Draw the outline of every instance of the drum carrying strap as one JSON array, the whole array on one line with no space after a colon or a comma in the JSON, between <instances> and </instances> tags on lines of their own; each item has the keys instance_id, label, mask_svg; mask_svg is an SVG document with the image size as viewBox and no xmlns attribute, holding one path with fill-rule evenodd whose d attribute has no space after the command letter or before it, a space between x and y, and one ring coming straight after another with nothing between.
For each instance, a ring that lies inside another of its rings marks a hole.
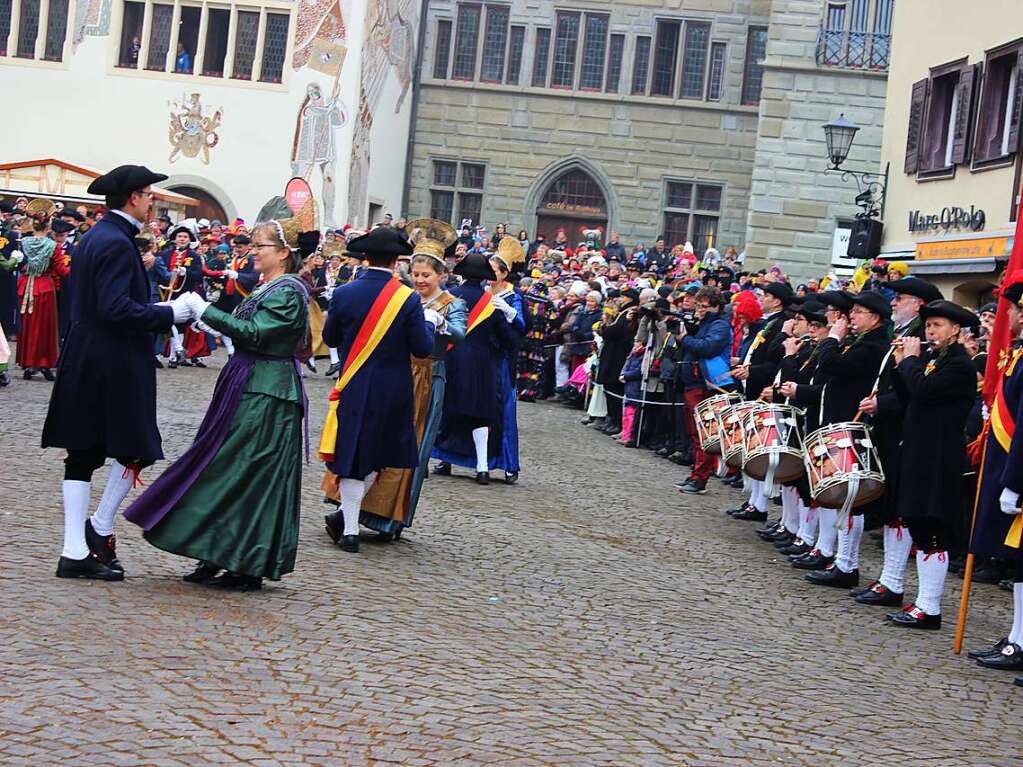
<instances>
[{"instance_id":1,"label":"drum carrying strap","mask_svg":"<svg viewBox=\"0 0 1023 767\"><path fill-rule=\"evenodd\" d=\"M836 519L836 527L839 529L848 524L849 515L853 507L853 504L858 494L859 483L860 481L859 477L854 475L848 481L846 497Z\"/></svg>"},{"instance_id":2,"label":"drum carrying strap","mask_svg":"<svg viewBox=\"0 0 1023 767\"><path fill-rule=\"evenodd\" d=\"M776 451L772 451L769 456L767 472L764 481L764 493L766 497L770 498L774 496L776 491L774 484L775 475L777 470L780 458L780 453Z\"/></svg>"}]
</instances>

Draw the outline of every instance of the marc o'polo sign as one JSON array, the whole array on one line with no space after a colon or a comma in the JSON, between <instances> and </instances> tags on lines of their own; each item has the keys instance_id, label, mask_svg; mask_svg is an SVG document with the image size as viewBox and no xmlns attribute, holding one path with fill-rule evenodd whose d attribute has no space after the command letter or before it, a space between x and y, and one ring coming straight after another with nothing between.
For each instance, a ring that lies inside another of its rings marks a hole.
<instances>
[{"instance_id":1,"label":"marc o'polo sign","mask_svg":"<svg viewBox=\"0 0 1023 767\"><path fill-rule=\"evenodd\" d=\"M939 214L927 214L918 210L909 211L909 232L952 231L965 231L978 232L984 229L986 222L986 217L984 211L971 205L968 209L955 206L944 207Z\"/></svg>"}]
</instances>

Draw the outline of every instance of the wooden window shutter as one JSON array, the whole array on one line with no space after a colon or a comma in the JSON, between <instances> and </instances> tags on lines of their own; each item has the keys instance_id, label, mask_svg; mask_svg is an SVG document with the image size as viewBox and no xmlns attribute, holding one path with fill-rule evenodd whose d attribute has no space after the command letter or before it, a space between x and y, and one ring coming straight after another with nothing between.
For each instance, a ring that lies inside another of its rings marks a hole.
<instances>
[{"instance_id":1,"label":"wooden window shutter","mask_svg":"<svg viewBox=\"0 0 1023 767\"><path fill-rule=\"evenodd\" d=\"M1017 53L1017 69L1016 88L1012 103L1011 112L1009 116L1010 124L1008 139L1009 152L1013 153L1019 150L1020 144L1021 118L1023 120L1023 48Z\"/></svg>"},{"instance_id":2,"label":"wooden window shutter","mask_svg":"<svg viewBox=\"0 0 1023 767\"><path fill-rule=\"evenodd\" d=\"M981 76L981 64L970 65L966 63L961 70L957 90L957 112L954 116L952 160L952 164L962 164L968 162L974 111L974 94L979 91L979 87Z\"/></svg>"},{"instance_id":3,"label":"wooden window shutter","mask_svg":"<svg viewBox=\"0 0 1023 767\"><path fill-rule=\"evenodd\" d=\"M909 115L907 139L904 172L908 174L916 173L919 167L920 141L922 137L926 103L929 89L929 79L925 78L913 85Z\"/></svg>"}]
</instances>

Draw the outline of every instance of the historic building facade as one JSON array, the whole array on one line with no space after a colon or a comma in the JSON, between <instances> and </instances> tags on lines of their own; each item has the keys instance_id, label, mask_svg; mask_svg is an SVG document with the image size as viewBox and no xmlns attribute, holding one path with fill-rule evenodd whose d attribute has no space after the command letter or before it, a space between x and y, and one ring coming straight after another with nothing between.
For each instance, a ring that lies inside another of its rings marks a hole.
<instances>
[{"instance_id":1,"label":"historic building facade","mask_svg":"<svg viewBox=\"0 0 1023 767\"><path fill-rule=\"evenodd\" d=\"M1023 170L1023 15L1018 0L991 0L971 6L969 35L962 35L961 9L950 0L931 0L926 14L914 13L907 3L897 7L894 28L898 43L893 52L882 158L891 167L882 250L886 257L912 259L912 272L934 280L949 298L975 306L988 299L1011 252Z\"/></svg>"},{"instance_id":2,"label":"historic building facade","mask_svg":"<svg viewBox=\"0 0 1023 767\"><path fill-rule=\"evenodd\" d=\"M506 2L432 0L427 14L406 208L411 214L428 213L458 223L465 219L552 235L561 226L576 240L581 230L598 226L617 230L625 243L651 242L661 233L672 243L690 240L699 252L710 246L748 248L753 262L780 261L795 272L818 270L830 263L836 224L855 215L855 189L827 176L822 124L842 111L834 105L852 103L852 116L867 127L854 159L877 166L889 39L887 28L892 0L854 0L844 3L785 0L690 0L686 2L517 0ZM865 23L870 40L856 37Z\"/></svg>"}]
</instances>

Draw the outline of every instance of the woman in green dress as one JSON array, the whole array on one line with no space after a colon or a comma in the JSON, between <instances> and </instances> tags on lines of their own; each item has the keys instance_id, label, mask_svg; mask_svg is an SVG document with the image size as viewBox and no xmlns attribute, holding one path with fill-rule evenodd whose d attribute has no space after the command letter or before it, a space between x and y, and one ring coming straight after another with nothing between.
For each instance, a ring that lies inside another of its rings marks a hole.
<instances>
[{"instance_id":1,"label":"woman in green dress","mask_svg":"<svg viewBox=\"0 0 1023 767\"><path fill-rule=\"evenodd\" d=\"M190 299L197 319L233 340L236 351L218 377L212 400L193 445L125 511L125 517L144 528L144 537L156 547L200 561L186 581L251 591L261 587L263 577L275 580L294 570L299 530L303 428L306 400L295 351L307 340L309 291L306 283L294 274L299 267L298 240L300 225L295 218L257 225L252 234L253 262L263 281L230 315L197 297Z\"/></svg>"}]
</instances>

